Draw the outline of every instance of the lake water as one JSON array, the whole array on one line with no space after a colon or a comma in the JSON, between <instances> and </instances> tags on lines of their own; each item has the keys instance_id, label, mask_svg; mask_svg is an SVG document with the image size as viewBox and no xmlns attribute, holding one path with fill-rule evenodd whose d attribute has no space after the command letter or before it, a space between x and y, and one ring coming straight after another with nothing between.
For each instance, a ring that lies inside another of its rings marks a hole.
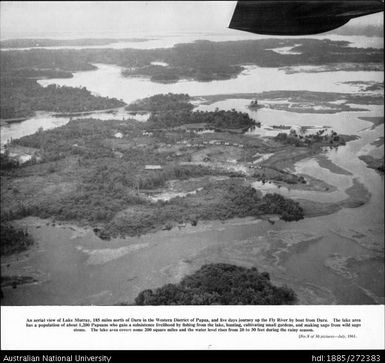
<instances>
[{"instance_id":1,"label":"lake water","mask_svg":"<svg viewBox=\"0 0 385 363\"><path fill-rule=\"evenodd\" d=\"M187 93L192 96L237 93L247 93L277 90L301 90L333 92L358 92L357 87L344 83L352 80L361 81L377 81L382 80L382 72L343 72L301 73L287 74L282 70L275 68L264 68L253 66L245 66L245 71L235 79L206 82L198 82L191 80L185 80L175 83L155 83L141 77L129 78L121 76L122 67L102 64L95 64L99 69L92 71L76 72L73 78L67 79L48 79L38 81L43 87L53 83L75 87L86 87L97 95L113 97L130 103L138 99L161 93Z\"/></svg>"},{"instance_id":2,"label":"lake water","mask_svg":"<svg viewBox=\"0 0 385 363\"><path fill-rule=\"evenodd\" d=\"M1 126L1 146L13 139L15 139L32 134L40 128L44 130L50 129L65 125L72 119L95 118L101 120L125 120L132 119L143 122L147 121L150 115L146 113L142 114L135 114L125 111L124 106L111 112L91 112L84 115L74 117L66 116L55 116L55 114L51 112L39 111L32 117L22 122L15 122L5 126Z\"/></svg>"},{"instance_id":3,"label":"lake water","mask_svg":"<svg viewBox=\"0 0 385 363\"><path fill-rule=\"evenodd\" d=\"M228 80L207 82L199 82L186 80L171 84L155 83L145 78L128 78L121 75L122 68L118 66L101 64L96 64L98 70L80 72L76 72L73 78L67 79L56 79L40 80L39 83L43 86L54 84L76 87L85 87L96 95L114 97L129 103L139 99L161 93L187 93L192 96L237 93L249 93L276 90L302 90L334 92L358 92L357 86L344 83L352 80L359 81L378 81L382 79L383 72L339 72L301 73L287 74L282 70L274 68L263 68L252 66L246 66L246 70L236 78ZM6 127L1 127L1 144L12 138L17 138L35 132L41 127L48 129L62 125L70 121L69 117L54 117L49 112L39 112L33 117L22 123L14 123ZM212 109L216 107L229 109L234 108L248 111L246 106L251 100L228 100L216 103L214 107L207 107L206 109ZM122 110L114 114L95 113L85 116L101 119L125 119L134 117ZM337 124L326 121L344 117L349 120L349 115L340 116L321 114L311 116L319 120L318 125ZM291 118L295 124L308 123L309 115L286 113L281 119ZM277 117L276 113L263 110L258 110L258 115L254 112L254 117L260 121ZM148 116L135 115L135 119L142 121ZM275 121L274 124L280 124L281 120ZM205 109L203 105L200 109Z\"/></svg>"},{"instance_id":4,"label":"lake water","mask_svg":"<svg viewBox=\"0 0 385 363\"><path fill-rule=\"evenodd\" d=\"M11 305L36 304L113 304L121 302L133 303L135 296L143 289L157 287L169 282L175 283L205 263L224 262L256 267L270 273L273 283L290 285L297 293L301 304L371 304L384 302L384 268L383 259L384 205L383 201L384 177L366 166L358 157L359 153L383 154L383 150L370 144L384 134L383 124L372 129L372 123L359 118L370 116L383 116L383 106L364 106L368 111L331 114L303 114L267 109L252 111L247 108L251 99L228 99L210 105L199 105L198 109L236 109L248 113L263 124L250 137L272 133L268 126L277 125L330 126L339 133L359 135L359 139L337 149L325 150L322 156L347 172L343 174L325 168L314 158L304 159L294 165L295 171L323 180L337 189L333 192L299 192L269 185L270 190L291 196L325 202L333 202L347 199L346 189L352 186L355 179L365 187L371 196L369 202L357 208L343 208L334 214L287 223L280 220L273 225L265 221L239 220L227 223L213 222L150 234L137 238L116 239L108 242L100 240L91 230L67 225L54 226L36 218L28 218L22 221L39 243L29 251L11 258L2 264L2 273L10 275L22 272L36 277L40 283L4 289L5 297L2 303ZM277 89L346 92L357 92L357 88L341 82L352 81L382 81L383 72L336 72L287 74L281 70L270 68L248 67L239 77L229 80L208 82L182 81L175 84L158 84L145 79L121 77L121 67L98 64L98 70L76 73L72 79L43 80L39 81L43 86L53 83L70 86L84 86L95 94L123 99L126 103L159 93L187 93L193 96L204 95L259 92ZM41 113L24 122L1 128L2 139L19 137L36 131L39 127L50 128L65 124L70 118L56 118L46 113ZM104 119L117 117L107 113Z\"/></svg>"},{"instance_id":5,"label":"lake water","mask_svg":"<svg viewBox=\"0 0 385 363\"><path fill-rule=\"evenodd\" d=\"M1 51L40 49L125 49L129 48L136 49L145 49L170 48L179 43L191 43L197 40L222 41L254 40L272 38L268 35L261 35L244 32L226 28L226 32L214 33L204 34L206 33L178 32L174 33L152 34L145 35L141 34L133 34L132 37L142 41L137 41L129 40L130 36L125 35L123 38L128 38L128 40L124 40L113 43L103 45L83 46L52 46L40 47L10 48L1 48ZM298 39L298 44L301 44L300 39L329 39L335 41L348 41L350 47L373 48L383 48L383 39L380 37L348 36L333 34L323 34L318 35L304 36L300 38L286 36L281 39ZM62 36L57 39L65 39ZM105 38L104 34L101 38ZM85 38L81 36L78 38Z\"/></svg>"}]
</instances>

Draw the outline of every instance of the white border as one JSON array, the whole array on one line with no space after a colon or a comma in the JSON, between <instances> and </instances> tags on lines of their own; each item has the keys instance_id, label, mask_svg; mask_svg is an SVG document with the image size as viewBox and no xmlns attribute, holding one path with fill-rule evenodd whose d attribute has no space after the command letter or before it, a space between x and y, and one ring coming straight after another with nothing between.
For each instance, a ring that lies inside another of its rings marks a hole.
<instances>
[{"instance_id":1,"label":"white border","mask_svg":"<svg viewBox=\"0 0 385 363\"><path fill-rule=\"evenodd\" d=\"M91 306L82 307L76 306L57 306L1 307L1 349L6 350L129 350L138 349L142 350L185 349L193 350L224 349L288 350L299 349L384 349L384 305L358 306L345 306L341 305L321 306L305 306L174 306L170 307L162 306L157 307L149 306L113 306L109 307ZM57 318L148 318L228 318L310 318L359 318L363 321L360 329L338 328L321 329L318 333L324 335L342 335L355 334L357 338L324 338L300 339L296 333L250 333L244 332L233 333L177 332L155 333L77 332L73 332L69 329L53 328L25 328L26 319L50 318Z\"/></svg>"}]
</instances>

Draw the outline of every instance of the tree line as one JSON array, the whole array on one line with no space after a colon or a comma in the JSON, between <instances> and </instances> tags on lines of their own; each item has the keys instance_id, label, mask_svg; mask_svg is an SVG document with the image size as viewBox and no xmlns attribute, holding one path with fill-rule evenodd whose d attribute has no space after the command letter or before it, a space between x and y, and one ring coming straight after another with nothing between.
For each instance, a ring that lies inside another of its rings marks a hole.
<instances>
[{"instance_id":1,"label":"tree line","mask_svg":"<svg viewBox=\"0 0 385 363\"><path fill-rule=\"evenodd\" d=\"M177 284L167 284L162 287L153 290L147 289L139 293L135 300L136 305L273 305L292 304L296 302L297 298L295 292L286 286L282 287L277 287L271 283L269 274L265 272L260 273L256 267L249 268L228 264L219 263L203 265L199 270L192 274L185 277Z\"/></svg>"}]
</instances>

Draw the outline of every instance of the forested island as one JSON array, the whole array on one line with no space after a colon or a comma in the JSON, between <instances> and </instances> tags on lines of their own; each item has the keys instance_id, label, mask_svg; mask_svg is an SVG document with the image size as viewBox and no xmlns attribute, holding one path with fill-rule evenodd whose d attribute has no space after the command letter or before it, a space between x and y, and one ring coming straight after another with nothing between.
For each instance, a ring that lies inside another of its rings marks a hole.
<instances>
[{"instance_id":1,"label":"forested island","mask_svg":"<svg viewBox=\"0 0 385 363\"><path fill-rule=\"evenodd\" d=\"M288 67L308 65L321 66L338 65L338 70L353 70L358 66L361 70L372 69L374 65L381 68L383 60L382 49L350 47L348 41L332 41L328 39L266 39L218 42L204 41L197 41L193 43L178 44L171 48L145 49L83 49L79 50L67 49L56 50L38 49L22 51L8 51L2 53L1 62L2 72L7 73L13 70L29 68L43 70L56 70L72 72L91 69L94 63L114 64L123 67L123 75L147 77L154 81L165 82L176 82L181 79L192 79L198 81L207 81L228 79L238 76L244 69L244 65L255 65L261 67ZM273 49L283 47L292 47L293 54L281 54ZM165 62L166 66L151 64L158 61Z\"/></svg>"},{"instance_id":2,"label":"forested island","mask_svg":"<svg viewBox=\"0 0 385 363\"><path fill-rule=\"evenodd\" d=\"M330 133L326 133L324 128L313 134L308 135L304 135L293 133L289 134L285 133L278 133L278 135L274 137L275 140L280 142L284 144L294 145L298 147L305 146L309 146L315 143L322 143L334 146L335 145L339 146L341 145L345 145L346 141L351 141L357 138L353 136L342 135L338 135L334 130Z\"/></svg>"},{"instance_id":3,"label":"forested island","mask_svg":"<svg viewBox=\"0 0 385 363\"><path fill-rule=\"evenodd\" d=\"M260 217L264 215L278 215L283 221L294 221L304 218L305 213L300 203L273 193L263 194L249 185L254 181L273 182L292 187L311 188L313 181L286 171L287 164L321 151L323 146L338 147L353 138L332 132L324 134L325 130L306 136L282 133L274 138L251 138L241 132L233 134L233 130L246 129L256 124L247 114L235 111L194 112L188 94L163 94L140 100L128 106L129 109L151 111L148 122L84 119L73 120L61 127L36 133L13 141L2 156L2 221L7 222L30 215L67 221L76 221L94 226L101 237L133 236L186 223L196 224L201 220L224 220L237 217ZM10 150L24 147L31 155L30 160L21 164L8 157ZM167 199L153 198L156 194L168 193L170 181L181 185L181 193ZM55 193L44 191L54 183ZM206 133L198 130L211 128L214 132ZM265 154L272 155L267 159L257 160ZM53 90L62 90L54 85Z\"/></svg>"},{"instance_id":4,"label":"forested island","mask_svg":"<svg viewBox=\"0 0 385 363\"><path fill-rule=\"evenodd\" d=\"M179 284L168 284L162 287L152 290L148 289L141 292L134 301L138 305L270 305L293 304L296 300L296 295L292 289L285 287L277 287L272 284L268 273L264 272L260 273L256 267L248 268L227 264L209 264L203 266L196 272L183 278Z\"/></svg>"},{"instance_id":5,"label":"forested island","mask_svg":"<svg viewBox=\"0 0 385 363\"><path fill-rule=\"evenodd\" d=\"M116 99L94 96L87 89L55 86L41 87L36 79L72 77L73 72L96 69L98 63L119 65L126 77L147 77L156 82L176 82L183 79L202 81L220 80L235 77L249 65L264 67L285 67L307 65L339 65L340 70L352 70L358 63L360 68L382 67L380 51L348 47L348 43L323 40L295 40L268 39L257 41L223 42L200 42L179 45L169 49L138 50L134 49L114 50L110 49L6 51L1 58L1 119L29 117L36 111L71 113L110 109L124 106L132 114L144 112L151 114L147 122L120 120L73 119L66 125L50 130L43 130L10 142L1 158L1 221L4 232L1 253L7 255L21 252L32 246L33 240L26 230L16 228L19 219L31 216L41 218L45 227L69 226L82 227L108 252L103 243L114 238L139 236L149 233L176 234L185 227L187 232L204 230L211 223L222 224L235 218L264 219L265 223L294 224L301 219L335 212L338 208L362 205L370 195L355 179L346 192L348 199L327 203L296 199L269 192L269 187L299 191L334 192L337 188L311 176L297 173L291 169L295 162L319 154L324 147L339 147L354 138L330 130L297 134L286 126L276 126L280 131L276 137L251 137L244 132L260 125L247 113L234 110L194 111L194 102L198 99L185 94L161 94L139 100L129 105ZM140 292L136 300L137 305L192 304L291 304L296 302L296 296L290 288L273 286L267 273L260 273L257 269L221 264L207 265L178 283ZM364 109L355 105L377 105L382 101L381 84L361 84L362 92L351 94L280 90L256 94L250 108L264 107L264 100L272 108L288 111L330 113ZM30 157L27 161L17 159L17 151L25 147ZM281 54L273 48L291 47L299 54ZM207 103L213 102L228 95L206 96ZM360 158L380 171L382 166L367 158ZM365 197L353 199L362 192ZM348 63L340 68L342 59ZM233 98L246 97L239 94Z\"/></svg>"},{"instance_id":6,"label":"forested island","mask_svg":"<svg viewBox=\"0 0 385 363\"><path fill-rule=\"evenodd\" d=\"M244 68L240 66L222 64L216 61L216 63L209 65L195 67L179 66L170 66L148 65L126 69L121 73L127 77L139 76L144 77L149 77L152 82L169 83L174 83L181 79L191 79L202 82L209 82L215 80L224 80L236 77Z\"/></svg>"},{"instance_id":7,"label":"forested island","mask_svg":"<svg viewBox=\"0 0 385 363\"><path fill-rule=\"evenodd\" d=\"M28 117L32 116L35 111L41 111L64 112L69 113L108 109L124 106L125 103L114 98L95 96L85 88L80 88L52 85L43 87L37 83L35 79L31 79L24 73L24 77L20 76L16 77L1 77L0 84L0 95L1 99L0 114L0 119L8 119Z\"/></svg>"},{"instance_id":8,"label":"forested island","mask_svg":"<svg viewBox=\"0 0 385 363\"><path fill-rule=\"evenodd\" d=\"M13 141L9 148L18 145L36 150L36 157L18 167L11 167L2 170L2 220L7 221L31 215L47 218L52 217L62 220L83 222L99 228L101 236L136 235L187 222L195 224L200 220L226 219L235 217L258 216L266 214L278 214L285 221L297 220L305 217L299 203L276 194L263 195L243 182L245 173L229 164L214 161L210 163L193 160L204 157L200 149L206 144L206 150L218 150L218 157L225 152L230 152L242 159L251 157L264 143L259 140L249 142L246 136L223 133L213 134L188 134L183 130L164 129L154 133L149 125L134 121L128 122L85 119L72 121L62 127L37 133ZM202 187L196 193L165 201L160 200L155 203L148 196L154 191L165 188L170 180L193 180L202 178ZM227 142L223 141L223 146L211 145L219 136L224 140L239 140L237 146L226 146ZM51 183L55 183L55 193L45 192ZM159 165L154 171L145 165ZM228 117L219 112L215 117ZM122 134L123 138L116 138L114 134ZM32 181L36 178L40 181L38 185ZM27 176L30 182L23 182Z\"/></svg>"},{"instance_id":9,"label":"forested island","mask_svg":"<svg viewBox=\"0 0 385 363\"><path fill-rule=\"evenodd\" d=\"M162 112L181 111L190 111L195 107L190 103L191 97L186 94L175 94L170 93L166 94L160 94L139 100L130 104L125 108L129 111L137 112L142 111L156 113Z\"/></svg>"},{"instance_id":10,"label":"forested island","mask_svg":"<svg viewBox=\"0 0 385 363\"><path fill-rule=\"evenodd\" d=\"M256 109L266 107L272 109L298 113L313 113L332 114L340 112L357 111L367 111L366 105L379 105L383 104L383 95L378 93L374 94L366 92L380 89L381 85L376 83L362 87L362 93L348 93L326 92L319 92L300 90L290 91L292 90L279 90L263 92L255 94L255 100L250 103L249 108Z\"/></svg>"},{"instance_id":11,"label":"forested island","mask_svg":"<svg viewBox=\"0 0 385 363\"><path fill-rule=\"evenodd\" d=\"M212 112L197 111L193 111L194 106L190 101L190 96L185 94L175 94L170 93L166 94L160 94L134 102L126 107L127 110L137 112L143 111L152 112L147 122L149 129L172 128L184 125L191 125L192 129L198 124L200 128L204 129L223 130L238 130L245 131L253 126L260 126L260 124L255 122L248 114L233 110L229 111L220 110L216 110Z\"/></svg>"},{"instance_id":12,"label":"forested island","mask_svg":"<svg viewBox=\"0 0 385 363\"><path fill-rule=\"evenodd\" d=\"M197 111L193 112L189 111L170 111L154 114L151 115L148 121L153 124L152 127L156 129L160 127L175 127L185 125L190 125L199 124L202 128L213 129L218 131L225 130L234 130L245 131L254 126L261 126L247 115L249 114L233 110L231 111L218 110L216 111Z\"/></svg>"},{"instance_id":13,"label":"forested island","mask_svg":"<svg viewBox=\"0 0 385 363\"><path fill-rule=\"evenodd\" d=\"M192 101L199 101L201 104L208 105L228 99L253 99L249 105L250 110L265 107L279 110L280 104L283 110L299 113L303 110L307 113L331 113L330 110L337 112L346 111L357 111L357 109L350 107L349 109L349 104L358 105L383 105L383 95L379 93L365 93L367 92L383 90L383 83L377 82L349 82L348 84L358 85L360 92L354 93L330 92L325 92L301 90L279 90L249 93L234 93L211 95L207 95L192 97ZM270 101L266 105L264 101ZM338 104L334 103L338 100Z\"/></svg>"},{"instance_id":14,"label":"forested island","mask_svg":"<svg viewBox=\"0 0 385 363\"><path fill-rule=\"evenodd\" d=\"M188 223L195 225L202 220L224 220L237 217L260 217L266 215L276 215L285 221L301 220L306 215L301 203L273 193L263 194L250 186L254 181L271 182L298 188L329 188L318 181L285 171L288 164L319 152L326 146L338 147L353 138L322 130L307 136L282 133L273 138L250 137L234 130L247 129L255 124L248 114L234 111L193 112L188 94L167 94L153 96L136 102L127 108L150 111L151 115L147 122L85 119L73 120L61 127L44 131L40 130L34 134L15 140L7 146L1 160L2 204L1 219L5 222L31 215L46 218L54 218L93 226L102 238L139 235ZM10 152L22 148L31 155L28 161L20 163L9 157ZM155 196L169 193L170 182L181 187L174 197L164 199ZM52 94L62 91L60 87L52 86ZM198 131L207 128L213 129L210 133Z\"/></svg>"},{"instance_id":15,"label":"forested island","mask_svg":"<svg viewBox=\"0 0 385 363\"><path fill-rule=\"evenodd\" d=\"M310 39L262 39L250 41L224 42L197 41L193 43L175 45L173 48L155 49L105 49L57 50L37 49L22 51L11 51L3 52L0 60L1 70L1 95L2 101L0 113L2 119L17 119L31 116L34 111L40 110L67 113L108 109L123 106L123 101L95 96L83 88L49 86L44 88L37 83L35 79L48 78L71 78L73 72L97 69L94 63L114 64L123 67L123 75L149 77L154 81L176 82L186 78L202 81L220 80L235 77L241 73L247 63L263 67L285 67L305 65L330 65L343 63L350 67L355 64L365 65L382 64L382 52L378 49L357 48L348 47L348 42ZM345 111L352 110L348 103L367 102L358 96L354 99L347 99L343 105L333 105L329 100L333 95L323 101L332 111L345 107ZM141 109L150 111L161 104L162 99L142 101L146 103L130 105L129 110L134 111ZM191 111L192 105L186 100L177 99L174 106L169 98L166 105L173 107L170 111ZM291 45L295 51L302 54L281 54L273 49ZM292 92L283 97L300 102L305 96L309 98L309 93L299 95ZM271 92L261 95L261 99L268 98L282 97L280 90L278 95ZM197 123L197 114L188 113L189 123ZM40 44L41 40L28 40L28 44ZM241 125L248 126L248 120L238 120ZM378 103L372 96L368 96L370 103ZM151 64L160 60L167 66ZM155 120L164 123L164 119L157 115ZM95 40L96 44L102 44L108 40L100 40ZM295 112L301 112L301 107L296 107ZM275 108L288 106L276 104ZM308 108L303 108L302 112L308 112ZM176 124L175 119L171 123Z\"/></svg>"}]
</instances>

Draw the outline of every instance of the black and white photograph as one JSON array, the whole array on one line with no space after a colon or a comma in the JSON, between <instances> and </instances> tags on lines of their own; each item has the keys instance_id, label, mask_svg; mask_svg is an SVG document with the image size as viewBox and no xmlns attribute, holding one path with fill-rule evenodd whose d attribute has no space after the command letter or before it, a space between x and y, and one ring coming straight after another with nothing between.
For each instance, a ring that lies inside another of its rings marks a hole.
<instances>
[{"instance_id":1,"label":"black and white photograph","mask_svg":"<svg viewBox=\"0 0 385 363\"><path fill-rule=\"evenodd\" d=\"M1 306L101 306L228 305L384 305L384 130L383 1L262 1L204 1L2 1L0 10L1 144Z\"/></svg>"}]
</instances>

